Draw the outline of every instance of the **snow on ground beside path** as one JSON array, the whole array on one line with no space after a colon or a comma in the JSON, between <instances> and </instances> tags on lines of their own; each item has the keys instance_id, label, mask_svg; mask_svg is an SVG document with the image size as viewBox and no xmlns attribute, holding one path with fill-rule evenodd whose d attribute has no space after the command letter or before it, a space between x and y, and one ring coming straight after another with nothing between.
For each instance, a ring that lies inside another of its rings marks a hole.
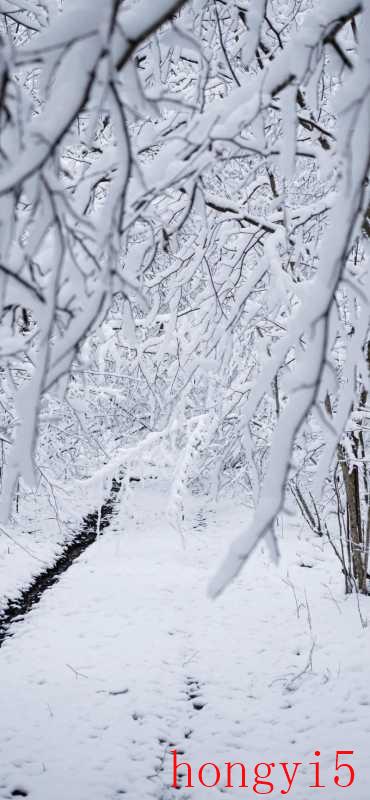
<instances>
[{"instance_id":1,"label":"snow on ground beside path","mask_svg":"<svg viewBox=\"0 0 370 800\"><path fill-rule=\"evenodd\" d=\"M280 533L283 557L277 569L262 551L255 555L234 585L214 603L206 597L206 586L229 541L245 521L246 510L232 500L208 511L200 498L194 499L186 523L189 531L184 543L165 520L166 493L149 485L137 487L115 526L89 548L23 621L0 651L0 798L26 795L33 800L105 800L124 797L128 800L171 800L254 797L250 767L261 761L313 761L315 749L321 750L322 778L328 788L316 791L316 797L368 800L370 723L369 630L362 627L354 598L344 598L341 575L324 542L297 528L285 527ZM207 760L221 765L228 760L246 763L248 788L225 789L225 773L218 787L207 789L200 787L195 770ZM348 790L336 788L333 783L335 750L355 750L356 783ZM175 747L194 768L194 788L172 789L172 757L169 751ZM302 768L288 797L301 800L314 796L312 767ZM286 786L279 766L271 775L276 790L268 796L276 798ZM370 616L368 600L362 600L362 614ZM312 670L308 660L312 649Z\"/></svg>"},{"instance_id":2,"label":"snow on ground beside path","mask_svg":"<svg viewBox=\"0 0 370 800\"><path fill-rule=\"evenodd\" d=\"M73 496L57 491L55 486L53 492L24 490L21 496L18 513L14 513L12 522L6 526L0 527L0 614L9 599L14 600L22 590L28 587L36 576L54 564L64 545L75 537L86 513L95 509L93 497L84 497L84 501L78 504ZM72 507L75 513L70 513Z\"/></svg>"},{"instance_id":3,"label":"snow on ground beside path","mask_svg":"<svg viewBox=\"0 0 370 800\"><path fill-rule=\"evenodd\" d=\"M55 512L48 500L46 495L36 496L29 492L27 496L22 498L20 512L14 515L13 523L4 528L0 528L0 609L5 606L8 599L14 599L20 591L28 586L31 582L32 578L54 563L56 557L64 542L72 536L76 525L76 520L73 528L64 515L58 523Z\"/></svg>"}]
</instances>

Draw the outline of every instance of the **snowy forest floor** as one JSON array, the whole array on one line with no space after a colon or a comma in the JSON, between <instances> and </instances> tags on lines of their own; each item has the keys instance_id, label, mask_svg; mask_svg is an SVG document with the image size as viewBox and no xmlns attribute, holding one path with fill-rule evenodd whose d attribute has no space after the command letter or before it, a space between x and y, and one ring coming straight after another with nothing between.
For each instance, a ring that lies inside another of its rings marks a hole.
<instances>
[{"instance_id":1,"label":"snowy forest floor","mask_svg":"<svg viewBox=\"0 0 370 800\"><path fill-rule=\"evenodd\" d=\"M253 798L253 767L257 762L303 761L289 796L295 800L306 800L313 795L313 767L308 762L320 759L323 788L315 794L328 800L339 797L368 800L370 775L368 742L370 738L369 628L362 627L356 597L344 597L342 577L329 545L297 524L280 527L281 560L277 568L263 549L254 554L240 578L214 603L206 595L207 584L229 542L245 523L249 512L233 499L212 506L201 497L192 498L185 521L187 531L183 541L166 520L166 487L149 481L136 486L111 527L81 556L27 616L13 627L13 633L0 650L0 798L27 796L34 800L143 800L201 800L208 797ZM197 767L210 760L221 766L228 760L246 764L248 788L225 788L226 772L213 790L201 787L197 777ZM355 784L345 791L333 785L336 750L354 750ZM193 788L172 788L172 749L193 766ZM273 799L288 787L281 767L274 768L270 779L274 784ZM362 618L370 617L370 601L361 598Z\"/></svg>"},{"instance_id":2,"label":"snowy forest floor","mask_svg":"<svg viewBox=\"0 0 370 800\"><path fill-rule=\"evenodd\" d=\"M14 516L11 524L0 527L0 615L7 606L7 602L17 600L21 591L27 589L37 577L49 567L53 566L65 547L74 540L81 526L84 515L83 507L79 508L73 496L62 499L44 491L29 491L22 495L18 512ZM92 509L91 502L84 509L88 514Z\"/></svg>"}]
</instances>

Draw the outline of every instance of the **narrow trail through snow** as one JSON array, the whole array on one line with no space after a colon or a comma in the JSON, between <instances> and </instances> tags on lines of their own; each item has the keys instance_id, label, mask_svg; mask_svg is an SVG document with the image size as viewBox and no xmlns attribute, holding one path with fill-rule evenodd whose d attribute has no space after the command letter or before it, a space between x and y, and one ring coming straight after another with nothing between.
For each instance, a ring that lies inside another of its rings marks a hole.
<instances>
[{"instance_id":1,"label":"narrow trail through snow","mask_svg":"<svg viewBox=\"0 0 370 800\"><path fill-rule=\"evenodd\" d=\"M215 513L195 500L188 514L189 531L184 548L180 538L168 525L165 516L166 495L148 486L138 486L113 528L95 542L45 595L3 647L0 656L0 798L24 796L37 800L113 800L123 796L128 800L202 800L206 797L254 798L251 766L261 761L312 761L315 749L321 750L322 775L327 786L320 796L335 800L333 778L336 749L355 749L356 785L341 794L347 799L367 800L369 772L370 696L368 673L369 631L362 629L353 598L342 598L340 576L322 541L316 543L313 569L302 568L313 548L296 529L282 532L283 559L278 569L269 563L266 554L256 554L239 580L215 603L206 597L206 586L229 540L244 522L245 510L226 502ZM212 790L200 787L196 769L207 760L222 765L227 759L247 764L248 789L225 789L225 778ZM193 766L195 788L187 789L185 774L178 789L173 789L171 749ZM304 766L290 795L295 800L307 800L313 767ZM276 798L285 786L276 770Z\"/></svg>"}]
</instances>

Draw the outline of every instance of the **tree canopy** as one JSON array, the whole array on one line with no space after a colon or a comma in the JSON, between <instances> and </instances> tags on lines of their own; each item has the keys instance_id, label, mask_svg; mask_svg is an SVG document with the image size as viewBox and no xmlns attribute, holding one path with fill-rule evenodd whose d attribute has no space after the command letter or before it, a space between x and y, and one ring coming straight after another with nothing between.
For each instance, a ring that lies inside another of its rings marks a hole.
<instances>
[{"instance_id":1,"label":"tree canopy","mask_svg":"<svg viewBox=\"0 0 370 800\"><path fill-rule=\"evenodd\" d=\"M215 596L235 577L258 542L266 536L273 555L278 555L273 526L287 504L287 493L302 476L315 506L341 446L350 466L360 458L350 445L356 424L363 432L368 390L370 93L370 2L350 0L186 0L60 0L0 0L0 285L0 354L2 467L1 516L8 520L19 479L32 487L43 473L51 480L114 477L155 447L176 464L171 500L173 515L181 520L183 492L197 479L216 490L226 482L239 481L254 505L253 522L236 540L210 587Z\"/></svg>"}]
</instances>

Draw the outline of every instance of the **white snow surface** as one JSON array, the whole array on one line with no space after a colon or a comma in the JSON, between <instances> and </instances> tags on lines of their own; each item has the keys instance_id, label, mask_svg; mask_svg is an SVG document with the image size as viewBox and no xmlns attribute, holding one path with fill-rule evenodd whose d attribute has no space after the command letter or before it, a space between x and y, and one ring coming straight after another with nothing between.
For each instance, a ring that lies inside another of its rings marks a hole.
<instances>
[{"instance_id":1,"label":"white snow surface","mask_svg":"<svg viewBox=\"0 0 370 800\"><path fill-rule=\"evenodd\" d=\"M253 767L257 762L303 761L289 795L294 800L310 798L368 800L370 775L368 743L370 738L369 629L362 626L355 597L344 597L341 573L326 543L298 525L281 523L278 535L282 558L276 567L262 549L255 552L237 580L214 602L207 597L206 586L230 541L243 526L250 512L235 500L224 500L216 506L199 497L190 500L185 517L186 534L183 540L168 524L165 513L167 490L158 480L140 483L123 504L116 522L79 558L24 619L13 626L13 634L0 649L0 799L26 795L33 800L105 800L122 797L131 800L203 800L207 798L246 798L258 796L253 791ZM333 783L336 750L354 750L355 785L339 790ZM172 749L193 766L194 788L172 788ZM240 761L246 765L248 788L225 788L224 761ZM197 767L212 760L223 770L220 784L212 789L202 788L197 778ZM320 749L321 777L326 789L309 790L314 768L308 766ZM271 774L276 799L287 786L279 766ZM363 619L370 615L369 600L361 599Z\"/></svg>"},{"instance_id":2,"label":"white snow surface","mask_svg":"<svg viewBox=\"0 0 370 800\"><path fill-rule=\"evenodd\" d=\"M60 497L52 497L49 493L30 490L22 493L18 514L14 513L12 520L9 524L0 526L0 613L9 600L17 599L21 591L27 588L36 576L53 564L67 542L74 538L82 523L84 513L91 511L92 506L85 503L77 511L75 498L61 502ZM70 512L71 507L75 508L74 513Z\"/></svg>"}]
</instances>

